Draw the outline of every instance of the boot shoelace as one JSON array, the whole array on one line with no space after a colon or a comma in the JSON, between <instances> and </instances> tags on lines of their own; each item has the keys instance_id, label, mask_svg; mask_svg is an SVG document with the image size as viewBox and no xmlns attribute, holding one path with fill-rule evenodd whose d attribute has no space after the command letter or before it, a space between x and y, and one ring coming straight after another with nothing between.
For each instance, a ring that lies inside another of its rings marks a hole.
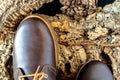
<instances>
[{"instance_id":1,"label":"boot shoelace","mask_svg":"<svg viewBox=\"0 0 120 80\"><path fill-rule=\"evenodd\" d=\"M46 73L42 72L38 73L38 72L40 68L40 67L39 65L35 73L36 74L31 74L19 76L19 80L21 80L23 78L29 77L33 76L34 77L33 80L42 80L44 78L48 78L48 75Z\"/></svg>"}]
</instances>

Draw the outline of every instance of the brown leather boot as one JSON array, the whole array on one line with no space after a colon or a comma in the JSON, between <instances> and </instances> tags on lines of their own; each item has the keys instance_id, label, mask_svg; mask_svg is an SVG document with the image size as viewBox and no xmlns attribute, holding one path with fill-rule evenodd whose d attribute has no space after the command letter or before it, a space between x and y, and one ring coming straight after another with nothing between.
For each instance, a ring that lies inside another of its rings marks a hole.
<instances>
[{"instance_id":1,"label":"brown leather boot","mask_svg":"<svg viewBox=\"0 0 120 80\"><path fill-rule=\"evenodd\" d=\"M114 79L110 70L107 65L99 61L90 61L92 62L88 62L85 66L84 64L83 69L82 67L78 74L76 80L114 80Z\"/></svg>"},{"instance_id":2,"label":"brown leather boot","mask_svg":"<svg viewBox=\"0 0 120 80\"><path fill-rule=\"evenodd\" d=\"M39 15L31 15L23 20L20 24L17 30L15 38L14 49L13 60L14 76L14 80L19 80L19 78L24 78L26 80L56 80L56 71L57 57L56 52L57 54L57 48L56 46L54 34L49 23L42 17Z\"/></svg>"}]
</instances>

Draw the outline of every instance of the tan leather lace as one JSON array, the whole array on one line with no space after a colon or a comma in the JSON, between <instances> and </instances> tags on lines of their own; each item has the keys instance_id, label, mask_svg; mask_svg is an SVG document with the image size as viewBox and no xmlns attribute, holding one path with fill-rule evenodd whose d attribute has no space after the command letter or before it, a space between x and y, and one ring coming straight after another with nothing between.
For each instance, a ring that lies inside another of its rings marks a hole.
<instances>
[{"instance_id":1,"label":"tan leather lace","mask_svg":"<svg viewBox=\"0 0 120 80\"><path fill-rule=\"evenodd\" d=\"M43 72L38 73L38 72L40 68L40 67L39 65L35 73L36 74L31 74L19 76L19 80L26 77L30 77L33 76L34 77L33 80L42 80L44 78L48 78L48 75Z\"/></svg>"}]
</instances>

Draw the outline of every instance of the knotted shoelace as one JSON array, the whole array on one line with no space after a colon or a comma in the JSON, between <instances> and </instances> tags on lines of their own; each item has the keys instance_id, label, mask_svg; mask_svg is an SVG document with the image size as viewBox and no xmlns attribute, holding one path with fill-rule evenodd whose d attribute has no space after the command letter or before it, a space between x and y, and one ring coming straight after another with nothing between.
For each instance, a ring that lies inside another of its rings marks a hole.
<instances>
[{"instance_id":1,"label":"knotted shoelace","mask_svg":"<svg viewBox=\"0 0 120 80\"><path fill-rule=\"evenodd\" d=\"M36 74L31 74L19 76L19 80L20 80L27 77L32 77L33 76L34 77L33 80L42 80L44 78L48 78L48 75L46 73L42 72L38 73L38 72L40 68L40 67L39 65L35 73Z\"/></svg>"}]
</instances>

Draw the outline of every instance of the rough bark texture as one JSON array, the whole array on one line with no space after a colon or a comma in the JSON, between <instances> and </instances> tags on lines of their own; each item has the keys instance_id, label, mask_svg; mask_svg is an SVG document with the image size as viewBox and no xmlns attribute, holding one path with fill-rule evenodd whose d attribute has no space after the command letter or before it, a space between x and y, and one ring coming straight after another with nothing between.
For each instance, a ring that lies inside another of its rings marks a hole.
<instances>
[{"instance_id":1,"label":"rough bark texture","mask_svg":"<svg viewBox=\"0 0 120 80\"><path fill-rule=\"evenodd\" d=\"M3 27L14 27L18 22L19 24L20 19L21 20L26 16L30 15L32 11L37 10L45 3L48 3L52 1L53 0L0 0L0 28Z\"/></svg>"},{"instance_id":2,"label":"rough bark texture","mask_svg":"<svg viewBox=\"0 0 120 80\"><path fill-rule=\"evenodd\" d=\"M78 21L82 19L82 18L87 16L88 15L94 13L96 11L98 0L60 0L60 1L63 6L61 9L63 13L67 15L72 17L72 18L77 20Z\"/></svg>"},{"instance_id":3,"label":"rough bark texture","mask_svg":"<svg viewBox=\"0 0 120 80\"><path fill-rule=\"evenodd\" d=\"M76 80L74 79L78 71L81 67L83 65L87 62L91 60L99 60L105 62L110 68L113 73L115 80L120 80L120 1L118 0L115 1L115 2L111 4L106 6L102 9L97 9L98 12L96 12L93 14L89 15L84 19L79 21L73 20L68 16L63 14L60 14L55 16L51 16L43 15L51 24L55 31L57 36L57 41L59 45L59 49L60 51L58 55L59 59L58 68L58 80ZM6 26L1 26L2 28L0 31L0 80L8 80L13 79L12 70L12 57L13 49L14 37L16 29L6 28L4 27ZM14 27L16 26L12 26L10 27ZM1 5L1 0L0 3Z\"/></svg>"}]
</instances>

